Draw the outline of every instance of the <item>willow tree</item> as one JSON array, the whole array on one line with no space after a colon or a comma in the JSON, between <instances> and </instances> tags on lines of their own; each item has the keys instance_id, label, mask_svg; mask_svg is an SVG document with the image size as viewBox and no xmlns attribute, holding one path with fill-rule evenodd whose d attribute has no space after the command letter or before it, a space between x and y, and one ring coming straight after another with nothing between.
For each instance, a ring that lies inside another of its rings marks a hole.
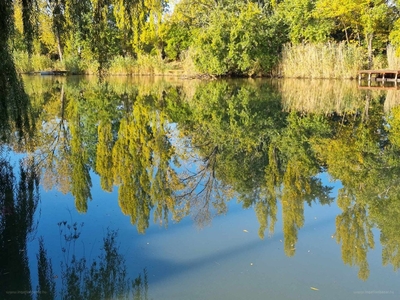
<instances>
[{"instance_id":1,"label":"willow tree","mask_svg":"<svg viewBox=\"0 0 400 300\"><path fill-rule=\"evenodd\" d=\"M3 141L15 135L9 134L12 130L19 133L21 138L23 132L30 127L29 113L30 105L29 100L24 91L22 80L16 71L9 43L14 26L14 10L13 1L5 0L0 0L0 78L0 115L2 122L0 126L0 139ZM33 37L33 29L29 13L23 10L23 26L26 39L27 48L31 50ZM23 1L23 7L28 9L32 5L31 1Z\"/></svg>"},{"instance_id":2,"label":"willow tree","mask_svg":"<svg viewBox=\"0 0 400 300\"><path fill-rule=\"evenodd\" d=\"M122 39L128 43L129 48L125 49L131 53L129 54L137 55L143 53L150 53L151 51L161 47L159 43L159 31L164 11L166 9L168 1L166 0L137 0L133 1L127 0L113 0L115 20L118 27L123 33Z\"/></svg>"}]
</instances>

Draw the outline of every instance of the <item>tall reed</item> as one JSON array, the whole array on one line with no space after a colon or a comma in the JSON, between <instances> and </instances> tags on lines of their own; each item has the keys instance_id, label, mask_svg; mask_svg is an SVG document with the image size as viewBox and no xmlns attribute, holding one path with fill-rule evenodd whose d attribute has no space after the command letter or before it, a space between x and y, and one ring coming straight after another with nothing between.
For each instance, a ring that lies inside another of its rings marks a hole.
<instances>
[{"instance_id":1,"label":"tall reed","mask_svg":"<svg viewBox=\"0 0 400 300\"><path fill-rule=\"evenodd\" d=\"M283 77L294 78L356 78L358 70L365 68L368 61L365 50L357 45L347 43L340 43L312 44L285 45L283 49L281 63L279 67Z\"/></svg>"},{"instance_id":2,"label":"tall reed","mask_svg":"<svg viewBox=\"0 0 400 300\"><path fill-rule=\"evenodd\" d=\"M134 59L130 57L117 56L113 58L113 59L110 63L110 68L109 66L108 72L109 74L118 75L125 75L132 74L136 63Z\"/></svg>"},{"instance_id":3,"label":"tall reed","mask_svg":"<svg viewBox=\"0 0 400 300\"><path fill-rule=\"evenodd\" d=\"M108 68L107 73L111 75L164 75L168 68L167 64L158 56L145 55L140 55L136 60L131 57L116 56L110 63L110 67Z\"/></svg>"},{"instance_id":4,"label":"tall reed","mask_svg":"<svg viewBox=\"0 0 400 300\"><path fill-rule=\"evenodd\" d=\"M13 54L15 64L17 72L22 73L39 72L37 71L49 70L52 68L53 62L49 57L34 53L30 57L26 51L15 51Z\"/></svg>"},{"instance_id":5,"label":"tall reed","mask_svg":"<svg viewBox=\"0 0 400 300\"><path fill-rule=\"evenodd\" d=\"M396 48L393 46L389 44L387 47L387 52L388 68L391 69L400 69L400 58L396 53Z\"/></svg>"}]
</instances>

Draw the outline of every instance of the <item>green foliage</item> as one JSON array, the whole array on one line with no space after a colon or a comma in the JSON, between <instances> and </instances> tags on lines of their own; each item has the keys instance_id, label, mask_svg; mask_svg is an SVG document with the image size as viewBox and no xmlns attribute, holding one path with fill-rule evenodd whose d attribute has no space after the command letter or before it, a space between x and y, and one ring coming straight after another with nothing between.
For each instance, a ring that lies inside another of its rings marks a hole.
<instances>
[{"instance_id":1,"label":"green foliage","mask_svg":"<svg viewBox=\"0 0 400 300\"><path fill-rule=\"evenodd\" d=\"M92 54L99 65L97 71L99 75L103 75L108 66L111 59L114 55L118 54L119 50L117 46L119 37L113 11L114 9L110 0L98 0L93 2L93 22L90 30L90 34L93 39L90 45Z\"/></svg>"},{"instance_id":2,"label":"green foliage","mask_svg":"<svg viewBox=\"0 0 400 300\"><path fill-rule=\"evenodd\" d=\"M177 60L181 59L181 53L189 48L192 39L190 29L187 24L182 24L179 22L170 22L163 24L161 31L161 37L165 45L164 48L165 53L168 59L173 60Z\"/></svg>"},{"instance_id":3,"label":"green foliage","mask_svg":"<svg viewBox=\"0 0 400 300\"><path fill-rule=\"evenodd\" d=\"M394 25L389 37L390 39L391 44L396 48L396 56L399 57L400 55L400 19L397 19L394 23Z\"/></svg>"},{"instance_id":4,"label":"green foliage","mask_svg":"<svg viewBox=\"0 0 400 300\"><path fill-rule=\"evenodd\" d=\"M286 41L284 34L282 34L282 24L276 19L267 17L258 6L251 2L246 4L239 4L226 7L219 7L211 12L209 24L205 29L200 29L195 32L195 39L193 45L195 50L194 59L196 65L201 72L214 75L237 74L254 75L267 74L277 63L282 44Z\"/></svg>"},{"instance_id":5,"label":"green foliage","mask_svg":"<svg viewBox=\"0 0 400 300\"><path fill-rule=\"evenodd\" d=\"M325 42L328 40L334 26L334 22L328 19L318 17L315 12L316 0L293 0L291 1L282 1L278 7L278 14L282 16L285 23L289 27L288 34L290 41L295 44L300 43L314 42L318 43Z\"/></svg>"},{"instance_id":6,"label":"green foliage","mask_svg":"<svg viewBox=\"0 0 400 300\"><path fill-rule=\"evenodd\" d=\"M83 61L80 58L76 56L72 56L68 55L69 56L65 56L64 61L65 66L66 70L72 73L73 74L79 74L84 72L84 70L87 71L87 65L86 67L82 65Z\"/></svg>"},{"instance_id":7,"label":"green foliage","mask_svg":"<svg viewBox=\"0 0 400 300\"><path fill-rule=\"evenodd\" d=\"M391 5L385 0L362 1L354 0L342 0L338 1L318 0L316 3L316 14L319 18L323 19L327 18L335 21L339 30L343 30L347 42L356 41L367 49L369 62L368 67L371 69L374 49L378 55L385 50L389 33L392 27L392 24L397 14Z\"/></svg>"},{"instance_id":8,"label":"green foliage","mask_svg":"<svg viewBox=\"0 0 400 300\"><path fill-rule=\"evenodd\" d=\"M4 32L8 38L4 41L15 51L17 59L21 50L34 54L32 65L26 63L25 59L19 63L18 70L31 71L65 66L71 73L132 74L163 74L166 69L162 60L170 62L184 61L180 72L170 72L192 76L203 74L214 76L237 75L253 76L266 75L283 75L276 67L282 53L282 45L289 41L295 44L315 44L316 53L304 53L300 56L305 63L310 54L318 55L317 66L324 66L323 74L305 76L337 78L349 77L349 69L344 70L340 56L325 53L326 49L318 45L328 43L340 53L343 42L351 49L355 45L361 47L368 59L368 63L359 64L359 54L351 67L385 67L386 47L389 38L396 48L399 44L397 3L380 0L368 1L346 0L335 1L321 0L249 1L217 1L207 0L195 1L183 0L176 4L172 12L166 14L167 0L154 0L134 2L119 0L48 1L38 0L36 7L32 1L13 2L5 19L9 28ZM339 58L341 73L337 69L334 60ZM284 59L283 67L289 62ZM144 56L148 61L142 64ZM132 59L138 59L136 64Z\"/></svg>"},{"instance_id":9,"label":"green foliage","mask_svg":"<svg viewBox=\"0 0 400 300\"><path fill-rule=\"evenodd\" d=\"M162 14L167 6L167 1L161 0L154 0L134 2L130 1L117 0L115 3L114 12L117 28L121 30L123 42L130 46L129 53L136 55L147 53L148 55L153 49L157 53L159 46L159 32L162 19Z\"/></svg>"},{"instance_id":10,"label":"green foliage","mask_svg":"<svg viewBox=\"0 0 400 300\"><path fill-rule=\"evenodd\" d=\"M15 140L20 141L31 135L32 131L31 108L29 99L24 90L22 79L17 73L15 67L12 56L7 48L0 44L0 57L3 57L0 61L0 117L1 121L0 126L0 141L5 142Z\"/></svg>"},{"instance_id":11,"label":"green foliage","mask_svg":"<svg viewBox=\"0 0 400 300\"><path fill-rule=\"evenodd\" d=\"M35 55L32 55L30 59L31 59L32 69L35 70L47 70L51 69L52 65L53 65L51 60L47 57L42 55L37 54L33 54Z\"/></svg>"},{"instance_id":12,"label":"green foliage","mask_svg":"<svg viewBox=\"0 0 400 300\"><path fill-rule=\"evenodd\" d=\"M13 58L15 62L15 68L18 73L27 73L33 71L29 57L27 52L19 51L14 51L13 54Z\"/></svg>"}]
</instances>

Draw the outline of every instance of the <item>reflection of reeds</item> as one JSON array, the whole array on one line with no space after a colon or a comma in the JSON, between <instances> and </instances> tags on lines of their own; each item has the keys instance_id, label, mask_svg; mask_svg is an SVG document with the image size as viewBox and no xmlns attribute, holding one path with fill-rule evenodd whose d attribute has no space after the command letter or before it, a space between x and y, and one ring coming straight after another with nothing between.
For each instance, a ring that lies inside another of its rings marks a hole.
<instances>
[{"instance_id":1,"label":"reflection of reeds","mask_svg":"<svg viewBox=\"0 0 400 300\"><path fill-rule=\"evenodd\" d=\"M381 89L358 89L356 81L342 80L323 80L286 79L278 81L280 93L281 91L283 108L287 111L292 111L292 110L309 113L326 114L333 113L342 114L355 113L358 111L366 109L366 105L370 105L366 101L370 102L381 101L382 97L385 98L384 106L383 108L385 113L389 112L395 107L400 106L400 89L392 88L385 89L383 86Z\"/></svg>"},{"instance_id":2,"label":"reflection of reeds","mask_svg":"<svg viewBox=\"0 0 400 300\"><path fill-rule=\"evenodd\" d=\"M286 79L281 81L279 85L282 96L282 101L284 109L289 111L293 110L305 112L326 114L334 112L339 113L344 113L355 112L364 105L364 101L363 92L357 89L357 82L345 80L313 80L291 79Z\"/></svg>"},{"instance_id":3,"label":"reflection of reeds","mask_svg":"<svg viewBox=\"0 0 400 300\"><path fill-rule=\"evenodd\" d=\"M386 100L384 104L384 109L385 113L387 113L391 111L395 107L400 105L400 90L389 90L387 91Z\"/></svg>"}]
</instances>

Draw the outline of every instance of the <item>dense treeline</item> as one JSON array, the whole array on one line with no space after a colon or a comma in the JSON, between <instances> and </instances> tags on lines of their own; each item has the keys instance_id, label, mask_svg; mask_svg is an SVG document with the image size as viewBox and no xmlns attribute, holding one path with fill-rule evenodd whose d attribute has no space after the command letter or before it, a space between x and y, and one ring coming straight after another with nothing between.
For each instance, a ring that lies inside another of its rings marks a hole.
<instances>
[{"instance_id":1,"label":"dense treeline","mask_svg":"<svg viewBox=\"0 0 400 300\"><path fill-rule=\"evenodd\" d=\"M323 61L326 48L319 45L357 48L356 52L344 50L346 60L355 60L356 67L385 66L387 44L400 45L400 14L398 1L371 0L340 0L336 1L320 0L239 0L182 0L178 1L158 0L133 1L115 0L41 0L19 1L5 1L6 10L0 14L14 14L14 23L9 40L19 71L30 71L49 68L57 68L79 73L175 73L221 75L281 75L282 51L284 47L308 44L315 45L316 56ZM320 73L320 77L333 76ZM27 53L32 53L29 60Z\"/></svg>"}]
</instances>

